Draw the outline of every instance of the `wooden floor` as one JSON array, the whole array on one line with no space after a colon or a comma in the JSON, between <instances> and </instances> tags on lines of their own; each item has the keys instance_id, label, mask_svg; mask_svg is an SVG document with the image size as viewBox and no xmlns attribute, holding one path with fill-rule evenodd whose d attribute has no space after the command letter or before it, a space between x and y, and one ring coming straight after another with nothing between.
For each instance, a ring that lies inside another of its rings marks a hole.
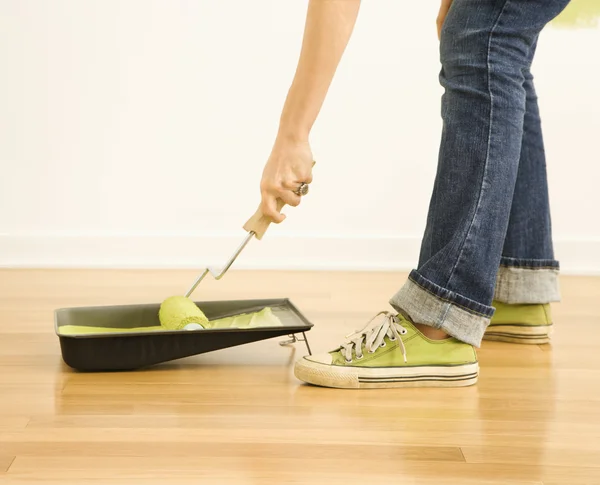
<instances>
[{"instance_id":1,"label":"wooden floor","mask_svg":"<svg viewBox=\"0 0 600 485\"><path fill-rule=\"evenodd\" d=\"M86 374L74 372L63 364L53 325L53 310L60 307L155 302L184 291L195 275L186 271L68 271L6 270L0 273L0 483L109 484L362 484L532 484L559 485L600 484L600 278L562 277L563 302L554 307L556 330L552 346L523 346L491 342L480 348L481 377L478 386L463 389L331 390L301 385L291 373L291 363L305 353L304 347L280 347L276 339L194 357L139 372ZM229 272L220 282L210 281L198 288L195 299L222 299L290 297L316 326L307 334L315 352L328 350L387 304L388 297L401 285L407 275L388 273Z\"/></svg>"}]
</instances>

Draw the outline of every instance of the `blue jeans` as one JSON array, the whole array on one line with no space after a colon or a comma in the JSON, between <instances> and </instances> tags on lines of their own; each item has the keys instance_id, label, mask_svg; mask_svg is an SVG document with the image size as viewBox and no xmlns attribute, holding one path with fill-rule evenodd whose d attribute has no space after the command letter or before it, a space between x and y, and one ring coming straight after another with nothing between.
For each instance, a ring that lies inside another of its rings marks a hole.
<instances>
[{"instance_id":1,"label":"blue jeans","mask_svg":"<svg viewBox=\"0 0 600 485\"><path fill-rule=\"evenodd\" d=\"M440 48L442 67L439 80L445 89L442 99L443 128L438 165L418 267L410 273L409 280L390 301L395 308L418 322L442 329L460 340L478 346L493 314L492 300L510 303L546 303L559 300L558 277L559 264L554 258L544 148L538 104L530 69L541 30L568 5L569 0L454 0L443 26Z\"/></svg>"}]
</instances>

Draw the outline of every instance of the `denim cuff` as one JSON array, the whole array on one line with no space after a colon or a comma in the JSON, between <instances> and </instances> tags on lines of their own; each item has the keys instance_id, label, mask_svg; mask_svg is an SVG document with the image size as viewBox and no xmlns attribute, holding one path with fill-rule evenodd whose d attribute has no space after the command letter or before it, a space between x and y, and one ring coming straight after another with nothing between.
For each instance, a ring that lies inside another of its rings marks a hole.
<instances>
[{"instance_id":1,"label":"denim cuff","mask_svg":"<svg viewBox=\"0 0 600 485\"><path fill-rule=\"evenodd\" d=\"M560 301L559 276L559 263L554 260L519 259L503 257L497 276L494 299L507 304L543 304Z\"/></svg>"},{"instance_id":2,"label":"denim cuff","mask_svg":"<svg viewBox=\"0 0 600 485\"><path fill-rule=\"evenodd\" d=\"M404 314L415 322L431 326L442 330L461 341L479 347L484 333L494 312L493 307L483 305L458 294L445 289L424 278L420 274L413 270L409 276L409 280L403 286L390 300L390 304L399 312Z\"/></svg>"}]
</instances>

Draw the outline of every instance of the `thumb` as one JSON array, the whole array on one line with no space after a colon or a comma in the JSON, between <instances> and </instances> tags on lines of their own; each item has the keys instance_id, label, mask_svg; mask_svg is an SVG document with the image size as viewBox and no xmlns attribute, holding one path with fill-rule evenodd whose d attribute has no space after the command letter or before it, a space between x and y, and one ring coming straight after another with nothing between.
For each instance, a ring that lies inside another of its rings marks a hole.
<instances>
[{"instance_id":1,"label":"thumb","mask_svg":"<svg viewBox=\"0 0 600 485\"><path fill-rule=\"evenodd\" d=\"M279 224L285 220L286 216L278 211L275 197L271 195L265 194L262 201L261 206L261 210L264 216L269 217L274 223Z\"/></svg>"}]
</instances>

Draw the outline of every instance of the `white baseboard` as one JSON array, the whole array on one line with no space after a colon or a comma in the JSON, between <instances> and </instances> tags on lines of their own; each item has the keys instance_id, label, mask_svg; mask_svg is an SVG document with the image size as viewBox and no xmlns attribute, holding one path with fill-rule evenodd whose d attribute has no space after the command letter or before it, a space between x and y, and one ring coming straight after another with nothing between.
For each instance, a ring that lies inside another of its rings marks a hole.
<instances>
[{"instance_id":1,"label":"white baseboard","mask_svg":"<svg viewBox=\"0 0 600 485\"><path fill-rule=\"evenodd\" d=\"M0 267L27 268L35 267L70 268L200 268L206 265L222 266L240 243L244 235L242 231L238 236L226 235L193 235L171 236L149 235L0 235ZM297 237L268 234L262 241L252 241L235 262L235 269L352 270L389 270L408 271L415 265L418 257L420 237L369 237L351 236L345 237L301 236ZM568 274L600 274L600 240L557 240L555 244L557 256L561 263L562 272Z\"/></svg>"}]
</instances>

